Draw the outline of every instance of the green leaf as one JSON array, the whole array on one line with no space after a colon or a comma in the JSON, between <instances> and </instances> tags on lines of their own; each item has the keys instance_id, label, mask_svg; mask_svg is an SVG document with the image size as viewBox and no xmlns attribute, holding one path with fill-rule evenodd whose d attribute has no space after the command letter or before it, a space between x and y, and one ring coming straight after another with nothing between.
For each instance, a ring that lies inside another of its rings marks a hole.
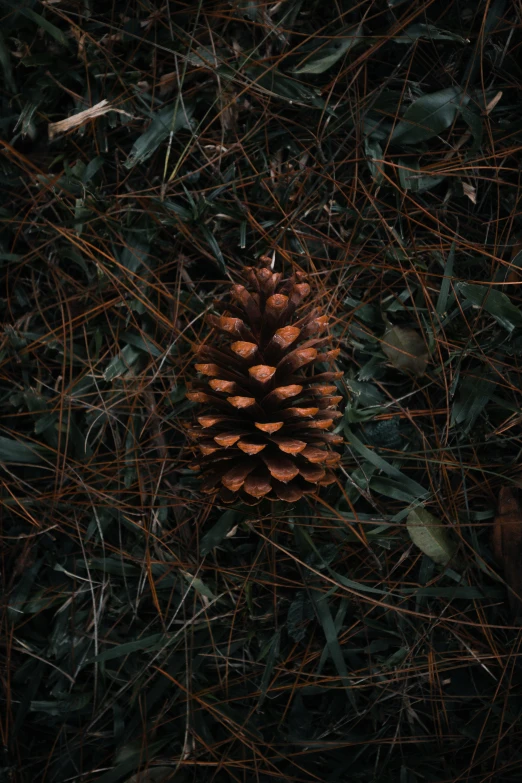
<instances>
[{"instance_id":1,"label":"green leaf","mask_svg":"<svg viewBox=\"0 0 522 783\"><path fill-rule=\"evenodd\" d=\"M406 489L402 483L389 477L377 476L373 476L369 483L371 490L379 493L385 496L408 503L412 503L417 499L413 494Z\"/></svg>"},{"instance_id":2,"label":"green leaf","mask_svg":"<svg viewBox=\"0 0 522 783\"><path fill-rule=\"evenodd\" d=\"M507 295L488 285L483 285L461 282L456 284L456 290L475 306L481 308L490 314L504 328L510 332L516 327L522 327L522 314L519 309L511 301Z\"/></svg>"},{"instance_id":3,"label":"green leaf","mask_svg":"<svg viewBox=\"0 0 522 783\"><path fill-rule=\"evenodd\" d=\"M410 145L431 139L450 127L454 121L459 111L460 104L469 101L468 97L462 95L461 88L452 87L420 97L407 109L402 119L395 127L390 140L395 143Z\"/></svg>"},{"instance_id":4,"label":"green leaf","mask_svg":"<svg viewBox=\"0 0 522 783\"><path fill-rule=\"evenodd\" d=\"M134 653L141 650L153 649L157 649L168 640L168 636L162 633L158 633L153 635L129 642L117 645L85 661L84 665L98 662L111 660Z\"/></svg>"},{"instance_id":5,"label":"green leaf","mask_svg":"<svg viewBox=\"0 0 522 783\"><path fill-rule=\"evenodd\" d=\"M439 294L436 305L436 311L441 316L445 314L447 310L449 292L450 290L450 284L453 276L453 272L455 256L456 242L453 241L448 254L448 257L444 266L444 276L441 282Z\"/></svg>"},{"instance_id":6,"label":"green leaf","mask_svg":"<svg viewBox=\"0 0 522 783\"><path fill-rule=\"evenodd\" d=\"M231 510L226 510L221 516L218 521L202 538L200 546L200 555L203 557L211 551L222 542L238 518L238 512Z\"/></svg>"},{"instance_id":7,"label":"green leaf","mask_svg":"<svg viewBox=\"0 0 522 783\"><path fill-rule=\"evenodd\" d=\"M295 598L289 606L287 617L287 630L290 637L297 643L301 642L306 637L306 626L309 621L314 618L314 610L312 604L305 591L298 591Z\"/></svg>"},{"instance_id":8,"label":"green leaf","mask_svg":"<svg viewBox=\"0 0 522 783\"><path fill-rule=\"evenodd\" d=\"M120 260L121 264L127 269L132 272L136 272L141 265L144 265L148 257L150 247L148 243L138 241L131 238L126 238L126 245L121 253Z\"/></svg>"},{"instance_id":9,"label":"green leaf","mask_svg":"<svg viewBox=\"0 0 522 783\"><path fill-rule=\"evenodd\" d=\"M368 165L372 177L377 185L379 185L384 181L383 169L384 171L383 151L382 146L376 138L367 135L364 141L364 150L367 157Z\"/></svg>"},{"instance_id":10,"label":"green leaf","mask_svg":"<svg viewBox=\"0 0 522 783\"><path fill-rule=\"evenodd\" d=\"M461 106L461 114L464 121L466 122L473 137L473 144L466 151L466 157L468 160L477 154L480 149L482 144L484 124L483 116L477 111L477 107L471 108L467 106Z\"/></svg>"},{"instance_id":11,"label":"green leaf","mask_svg":"<svg viewBox=\"0 0 522 783\"><path fill-rule=\"evenodd\" d=\"M389 668L396 667L403 663L410 651L410 648L406 647L401 647L390 655L382 664L382 668L385 669Z\"/></svg>"},{"instance_id":12,"label":"green leaf","mask_svg":"<svg viewBox=\"0 0 522 783\"><path fill-rule=\"evenodd\" d=\"M227 269L226 264L220 248L219 244L214 235L206 225L201 224L200 227L201 232L205 238L211 249L222 272L226 275Z\"/></svg>"},{"instance_id":13,"label":"green leaf","mask_svg":"<svg viewBox=\"0 0 522 783\"><path fill-rule=\"evenodd\" d=\"M83 183L88 184L91 180L103 166L106 160L101 156L97 156L89 162L85 168L81 177Z\"/></svg>"},{"instance_id":14,"label":"green leaf","mask_svg":"<svg viewBox=\"0 0 522 783\"><path fill-rule=\"evenodd\" d=\"M377 315L377 309L375 305L370 303L364 303L349 294L344 299L344 304L354 309L354 314L357 318L371 326L375 323ZM369 149L373 149L371 146Z\"/></svg>"},{"instance_id":15,"label":"green leaf","mask_svg":"<svg viewBox=\"0 0 522 783\"><path fill-rule=\"evenodd\" d=\"M425 498L428 494L427 490L415 481L390 464L374 451L366 447L347 425L344 425L344 431L347 442L363 457L371 464L388 475L400 480L405 488L409 488L414 498L418 499Z\"/></svg>"},{"instance_id":16,"label":"green leaf","mask_svg":"<svg viewBox=\"0 0 522 783\"><path fill-rule=\"evenodd\" d=\"M114 357L109 363L104 373L104 380L109 381L121 376L128 371L137 360L141 354L141 351L137 350L130 345L126 345L122 350L119 355Z\"/></svg>"},{"instance_id":17,"label":"green leaf","mask_svg":"<svg viewBox=\"0 0 522 783\"><path fill-rule=\"evenodd\" d=\"M352 580L336 572L330 568L328 568L328 572L336 581L350 589L358 592L372 594L381 596L389 594L389 591L372 587L363 583Z\"/></svg>"},{"instance_id":18,"label":"green leaf","mask_svg":"<svg viewBox=\"0 0 522 783\"><path fill-rule=\"evenodd\" d=\"M241 13L245 16L254 21L261 16L261 8L259 0L239 0L236 6Z\"/></svg>"},{"instance_id":19,"label":"green leaf","mask_svg":"<svg viewBox=\"0 0 522 783\"><path fill-rule=\"evenodd\" d=\"M27 713L29 711L31 703L38 692L39 687L44 675L44 671L49 668L41 661L35 661L31 671L30 676L23 690L23 694L17 709L16 710L16 717L10 733L12 738L16 738L23 729Z\"/></svg>"},{"instance_id":20,"label":"green leaf","mask_svg":"<svg viewBox=\"0 0 522 783\"><path fill-rule=\"evenodd\" d=\"M96 570L100 570L106 573L121 576L139 576L139 567L130 563L126 563L120 558L108 558L93 558L89 563L89 568ZM83 568L86 568L84 561L78 561L77 565ZM54 570L63 570L59 564L55 564Z\"/></svg>"},{"instance_id":21,"label":"green leaf","mask_svg":"<svg viewBox=\"0 0 522 783\"><path fill-rule=\"evenodd\" d=\"M399 158L397 167L400 183L403 189L418 193L425 192L435 187L445 179L447 175L436 175L422 171L420 165L418 158L409 159Z\"/></svg>"},{"instance_id":22,"label":"green leaf","mask_svg":"<svg viewBox=\"0 0 522 783\"><path fill-rule=\"evenodd\" d=\"M326 107L325 101L321 96L319 89L304 83L298 80L285 75L275 69L271 69L267 70L265 66L256 66L247 67L244 72L254 83L275 95L291 103L295 103L314 107L324 111ZM328 113L333 113L333 110L329 110Z\"/></svg>"},{"instance_id":23,"label":"green leaf","mask_svg":"<svg viewBox=\"0 0 522 783\"><path fill-rule=\"evenodd\" d=\"M393 37L393 42L401 44L410 44L415 41L420 39L453 41L465 44L469 43L469 39L464 38L456 33L438 28L433 24L414 23L404 30L400 35Z\"/></svg>"},{"instance_id":24,"label":"green leaf","mask_svg":"<svg viewBox=\"0 0 522 783\"><path fill-rule=\"evenodd\" d=\"M502 588L489 586L483 588L465 585L461 586L456 585L451 587L439 587L435 586L406 588L401 588L400 592L405 595L411 595L435 598L453 599L476 600L493 599L500 600L505 597L505 590Z\"/></svg>"},{"instance_id":25,"label":"green leaf","mask_svg":"<svg viewBox=\"0 0 522 783\"><path fill-rule=\"evenodd\" d=\"M161 350L145 335L134 334L130 332L126 332L121 335L121 341L133 346L141 351L154 357L159 358L163 356L164 352Z\"/></svg>"},{"instance_id":26,"label":"green leaf","mask_svg":"<svg viewBox=\"0 0 522 783\"><path fill-rule=\"evenodd\" d=\"M69 42L63 31L58 28L42 16L31 9L24 7L18 8L19 13L36 24L54 38L57 42L66 47L69 47Z\"/></svg>"},{"instance_id":27,"label":"green leaf","mask_svg":"<svg viewBox=\"0 0 522 783\"><path fill-rule=\"evenodd\" d=\"M347 386L357 399L358 403L363 407L378 406L383 404L386 400L384 395L373 383L358 381L351 378L345 377L345 382Z\"/></svg>"},{"instance_id":28,"label":"green leaf","mask_svg":"<svg viewBox=\"0 0 522 783\"><path fill-rule=\"evenodd\" d=\"M81 710L91 702L92 698L92 692L75 695L72 695L68 698L52 701L39 701L41 700L32 701L30 705L30 711L43 712L51 716L58 717L66 715L70 712L75 712Z\"/></svg>"},{"instance_id":29,"label":"green leaf","mask_svg":"<svg viewBox=\"0 0 522 783\"><path fill-rule=\"evenodd\" d=\"M481 368L477 368L474 376L466 376L460 380L458 388L459 393L458 398L453 404L451 414L451 426L460 425L466 435L473 427L478 417L489 401L497 385L491 378L483 377Z\"/></svg>"},{"instance_id":30,"label":"green leaf","mask_svg":"<svg viewBox=\"0 0 522 783\"><path fill-rule=\"evenodd\" d=\"M281 633L279 629L274 635L270 643L267 660L263 670L263 673L260 685L260 694L257 706L257 710L260 709L265 699L272 674L279 652Z\"/></svg>"},{"instance_id":31,"label":"green leaf","mask_svg":"<svg viewBox=\"0 0 522 783\"><path fill-rule=\"evenodd\" d=\"M47 413L42 416L37 418L34 427L34 431L37 436L44 432L51 427L54 427L58 421L58 413Z\"/></svg>"},{"instance_id":32,"label":"green leaf","mask_svg":"<svg viewBox=\"0 0 522 783\"><path fill-rule=\"evenodd\" d=\"M184 222L190 222L193 216L192 211L186 207L171 200L165 200L162 205L166 211L174 212Z\"/></svg>"},{"instance_id":33,"label":"green leaf","mask_svg":"<svg viewBox=\"0 0 522 783\"><path fill-rule=\"evenodd\" d=\"M322 47L316 52L307 56L303 62L291 71L295 74L319 74L323 73L333 66L335 63L357 45L364 41L363 34L363 26L360 24L350 28L345 32L340 32L336 35L335 44Z\"/></svg>"},{"instance_id":34,"label":"green leaf","mask_svg":"<svg viewBox=\"0 0 522 783\"><path fill-rule=\"evenodd\" d=\"M329 594L323 594L316 590L311 590L310 595L312 600L320 623L321 623L326 640L326 644L330 655L346 691L347 696L353 707L356 707L354 694L350 682L343 654L338 639L338 633L333 620L327 599Z\"/></svg>"},{"instance_id":35,"label":"green leaf","mask_svg":"<svg viewBox=\"0 0 522 783\"><path fill-rule=\"evenodd\" d=\"M452 538L446 526L432 514L421 505L408 513L406 524L411 540L420 550L438 564L445 566L453 559L459 545Z\"/></svg>"},{"instance_id":36,"label":"green leaf","mask_svg":"<svg viewBox=\"0 0 522 783\"><path fill-rule=\"evenodd\" d=\"M32 444L26 441L22 441L0 436L0 462L11 463L26 463L37 464L43 461L44 455L51 454L46 448L38 444Z\"/></svg>"},{"instance_id":37,"label":"green leaf","mask_svg":"<svg viewBox=\"0 0 522 783\"><path fill-rule=\"evenodd\" d=\"M483 60L483 55L486 42L488 37L502 21L506 8L507 0L492 0L488 8L487 14L482 23L481 34L477 37L475 46L467 66L462 76L462 83L470 85L474 83L479 72L479 68Z\"/></svg>"},{"instance_id":38,"label":"green leaf","mask_svg":"<svg viewBox=\"0 0 522 783\"><path fill-rule=\"evenodd\" d=\"M394 367L406 373L411 373L418 377L424 375L429 359L429 353L424 340L414 329L397 326L389 326L385 333L382 342L382 350Z\"/></svg>"},{"instance_id":39,"label":"green leaf","mask_svg":"<svg viewBox=\"0 0 522 783\"><path fill-rule=\"evenodd\" d=\"M33 566L26 568L9 596L9 602L7 608L9 617L16 625L20 618L20 615L25 612L24 604L26 603L43 561L39 560Z\"/></svg>"},{"instance_id":40,"label":"green leaf","mask_svg":"<svg viewBox=\"0 0 522 783\"><path fill-rule=\"evenodd\" d=\"M194 109L193 103L180 102L174 106L170 105L154 114L148 128L134 143L127 159L124 164L125 168L130 169L146 160L156 151L159 146L171 133L175 134L181 129L190 127Z\"/></svg>"},{"instance_id":41,"label":"green leaf","mask_svg":"<svg viewBox=\"0 0 522 783\"><path fill-rule=\"evenodd\" d=\"M221 57L217 56L217 54L206 46L198 46L195 50L191 50L187 55L187 59L189 63L197 67L202 67L214 71L218 65L222 65L223 61ZM234 69L230 69L231 75L235 75Z\"/></svg>"},{"instance_id":42,"label":"green leaf","mask_svg":"<svg viewBox=\"0 0 522 783\"><path fill-rule=\"evenodd\" d=\"M115 783L120 782L123 776L135 771L143 762L143 752L141 749L137 751L132 751L127 754L124 752L126 748L120 749L116 761L116 765L104 773L96 779L96 783ZM167 737L160 740L148 744L147 751L149 758L155 758L164 745L169 741ZM141 771L137 778L142 783L144 780ZM163 775L163 780L167 783L167 781Z\"/></svg>"},{"instance_id":43,"label":"green leaf","mask_svg":"<svg viewBox=\"0 0 522 783\"><path fill-rule=\"evenodd\" d=\"M180 573L194 590L201 595L202 595L210 600L214 600L215 596L209 587L204 583L202 579L195 577L191 574L184 571L181 571Z\"/></svg>"}]
</instances>

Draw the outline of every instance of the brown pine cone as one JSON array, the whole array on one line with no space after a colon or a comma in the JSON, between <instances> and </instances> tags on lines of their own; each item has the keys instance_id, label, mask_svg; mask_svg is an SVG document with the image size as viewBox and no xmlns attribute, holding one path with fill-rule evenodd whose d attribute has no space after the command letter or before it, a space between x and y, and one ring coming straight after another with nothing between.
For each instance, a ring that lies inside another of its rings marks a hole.
<instances>
[{"instance_id":1,"label":"brown pine cone","mask_svg":"<svg viewBox=\"0 0 522 783\"><path fill-rule=\"evenodd\" d=\"M253 505L263 498L293 502L322 486L334 482L335 478L329 468L336 466L341 456L330 448L342 442L343 438L328 431L341 414L336 408L342 397L333 395L338 390L331 382L342 377L342 372L314 373L314 362L332 362L338 355L340 349L321 351L329 342L329 337L319 337L327 329L328 317L315 308L299 308L311 289L301 272L286 281L269 268L246 268L247 286L233 285L234 304L228 306L229 316L208 317L211 326L226 338L199 348L196 369L206 379L195 381L187 399L206 405L205 414L198 416L199 427L190 428L201 455L197 463L203 473L203 491L211 493L219 490L221 500L228 503L240 500Z\"/></svg>"}]
</instances>

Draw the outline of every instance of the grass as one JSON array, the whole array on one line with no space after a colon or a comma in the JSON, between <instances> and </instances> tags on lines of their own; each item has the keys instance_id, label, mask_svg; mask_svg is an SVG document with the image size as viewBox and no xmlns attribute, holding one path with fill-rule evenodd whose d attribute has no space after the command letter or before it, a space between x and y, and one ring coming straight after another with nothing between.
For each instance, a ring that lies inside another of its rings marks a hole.
<instances>
[{"instance_id":1,"label":"grass","mask_svg":"<svg viewBox=\"0 0 522 783\"><path fill-rule=\"evenodd\" d=\"M520 357L522 349L521 95L521 3L502 0L323 2L307 0L177 3L0 1L1 236L0 453L4 609L2 619L2 781L53 783L251 782L510 783L522 779L520 630L490 538L500 489L520 485ZM315 299L329 314L341 358L345 448L338 483L295 505L223 508L200 492L185 431L197 408L185 398L197 347L210 333L204 319L248 265L266 258L283 272L307 271ZM56 124L103 102L98 115L64 129Z\"/></svg>"}]
</instances>

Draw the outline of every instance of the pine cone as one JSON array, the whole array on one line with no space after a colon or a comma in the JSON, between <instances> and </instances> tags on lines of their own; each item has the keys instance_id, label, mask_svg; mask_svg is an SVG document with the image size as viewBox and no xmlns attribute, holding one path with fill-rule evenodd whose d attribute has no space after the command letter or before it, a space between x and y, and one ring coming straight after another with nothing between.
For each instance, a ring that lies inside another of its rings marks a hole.
<instances>
[{"instance_id":1,"label":"pine cone","mask_svg":"<svg viewBox=\"0 0 522 783\"><path fill-rule=\"evenodd\" d=\"M316 309L306 309L301 317L296 312L311 289L300 272L286 281L268 268L246 268L247 287L234 284L232 292L235 302L227 307L230 315L208 318L212 327L227 337L218 347L203 345L198 352L199 363L194 367L206 379L196 381L187 395L188 399L208 406L207 411L197 418L200 426L190 429L201 454L198 465L203 472L203 492L219 491L221 500L226 503L241 500L251 505L265 498L292 502L336 480L329 468L335 466L341 457L329 447L342 442L343 438L328 431L341 413L335 409L342 397L332 395L338 390L331 382L343 376L340 372L313 373L314 362L331 362L339 355L339 349L320 352L330 338L318 336L327 329L328 317Z\"/></svg>"}]
</instances>

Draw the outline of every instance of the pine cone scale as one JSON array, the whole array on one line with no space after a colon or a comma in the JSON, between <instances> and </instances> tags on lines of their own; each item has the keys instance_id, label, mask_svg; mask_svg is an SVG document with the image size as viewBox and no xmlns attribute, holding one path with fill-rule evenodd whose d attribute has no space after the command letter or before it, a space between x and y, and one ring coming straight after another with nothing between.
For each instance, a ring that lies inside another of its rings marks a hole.
<instances>
[{"instance_id":1,"label":"pine cone scale","mask_svg":"<svg viewBox=\"0 0 522 783\"><path fill-rule=\"evenodd\" d=\"M271 434L281 429L284 425L283 420L278 422L268 422L264 423L258 422L254 422L254 425L259 431Z\"/></svg>"}]
</instances>

